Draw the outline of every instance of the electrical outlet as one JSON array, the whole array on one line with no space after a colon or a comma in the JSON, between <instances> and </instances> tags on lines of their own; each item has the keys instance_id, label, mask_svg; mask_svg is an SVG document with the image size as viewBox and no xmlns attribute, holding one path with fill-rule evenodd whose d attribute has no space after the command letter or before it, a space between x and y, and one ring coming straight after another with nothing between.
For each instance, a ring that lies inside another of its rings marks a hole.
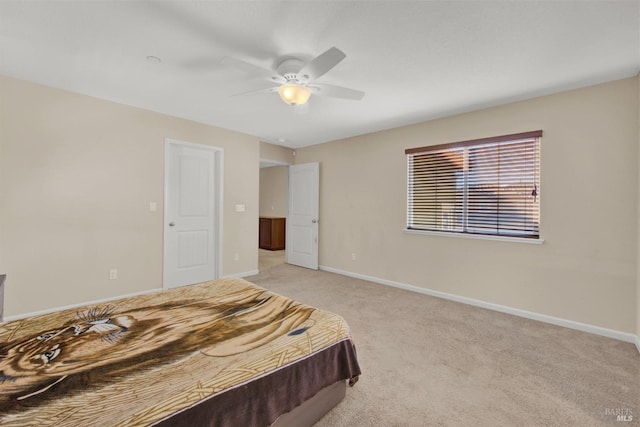
<instances>
[{"instance_id":1,"label":"electrical outlet","mask_svg":"<svg viewBox=\"0 0 640 427\"><path fill-rule=\"evenodd\" d=\"M114 268L113 268L109 270L109 280L114 280L118 279L118 270Z\"/></svg>"},{"instance_id":2,"label":"electrical outlet","mask_svg":"<svg viewBox=\"0 0 640 427\"><path fill-rule=\"evenodd\" d=\"M357 253L352 253L351 256L352 260L355 261L357 257L356 254Z\"/></svg>"},{"instance_id":3,"label":"electrical outlet","mask_svg":"<svg viewBox=\"0 0 640 427\"><path fill-rule=\"evenodd\" d=\"M239 261L240 259L239 253L235 253L234 256L234 261Z\"/></svg>"}]
</instances>

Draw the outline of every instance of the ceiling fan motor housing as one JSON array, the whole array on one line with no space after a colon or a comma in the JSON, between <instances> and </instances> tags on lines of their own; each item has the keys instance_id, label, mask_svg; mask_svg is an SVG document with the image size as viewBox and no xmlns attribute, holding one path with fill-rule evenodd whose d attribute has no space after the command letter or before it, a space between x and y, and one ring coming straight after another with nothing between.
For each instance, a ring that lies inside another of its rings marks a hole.
<instances>
[{"instance_id":1,"label":"ceiling fan motor housing","mask_svg":"<svg viewBox=\"0 0 640 427\"><path fill-rule=\"evenodd\" d=\"M298 82L308 80L309 76L299 76L298 74L303 67L305 63L301 60L296 58L287 58L279 63L276 70L279 75L283 76L286 80L290 82L294 81Z\"/></svg>"}]
</instances>

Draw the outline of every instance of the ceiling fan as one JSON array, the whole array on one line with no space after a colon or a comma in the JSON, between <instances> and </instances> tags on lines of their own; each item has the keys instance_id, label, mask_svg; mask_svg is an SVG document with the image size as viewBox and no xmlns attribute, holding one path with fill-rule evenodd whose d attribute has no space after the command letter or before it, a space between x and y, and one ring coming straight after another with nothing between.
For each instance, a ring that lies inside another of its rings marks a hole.
<instances>
[{"instance_id":1,"label":"ceiling fan","mask_svg":"<svg viewBox=\"0 0 640 427\"><path fill-rule=\"evenodd\" d=\"M361 100L366 93L358 90L332 85L314 82L319 78L332 69L345 58L346 54L336 47L332 47L307 63L297 58L287 57L279 62L274 70L267 69L236 58L228 57L223 58L222 62L226 66L242 70L250 74L258 75L278 84L272 87L236 94L241 95L253 93L278 93L283 102L293 106L303 105L307 102L311 94L351 100Z\"/></svg>"}]
</instances>

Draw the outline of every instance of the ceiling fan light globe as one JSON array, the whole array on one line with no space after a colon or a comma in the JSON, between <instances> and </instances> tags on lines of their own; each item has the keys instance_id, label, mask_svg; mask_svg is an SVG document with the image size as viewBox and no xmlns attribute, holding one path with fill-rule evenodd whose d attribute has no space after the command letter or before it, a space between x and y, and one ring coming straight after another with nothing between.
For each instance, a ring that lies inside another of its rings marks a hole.
<instances>
[{"instance_id":1,"label":"ceiling fan light globe","mask_svg":"<svg viewBox=\"0 0 640 427\"><path fill-rule=\"evenodd\" d=\"M311 92L308 88L301 86L297 93L296 100L296 105L302 105L306 104L309 98L310 98Z\"/></svg>"},{"instance_id":2,"label":"ceiling fan light globe","mask_svg":"<svg viewBox=\"0 0 640 427\"><path fill-rule=\"evenodd\" d=\"M289 84L284 84L279 87L278 92L282 100L286 103L290 105L301 105L305 104L308 100L311 94L310 90L304 86L288 83Z\"/></svg>"}]
</instances>

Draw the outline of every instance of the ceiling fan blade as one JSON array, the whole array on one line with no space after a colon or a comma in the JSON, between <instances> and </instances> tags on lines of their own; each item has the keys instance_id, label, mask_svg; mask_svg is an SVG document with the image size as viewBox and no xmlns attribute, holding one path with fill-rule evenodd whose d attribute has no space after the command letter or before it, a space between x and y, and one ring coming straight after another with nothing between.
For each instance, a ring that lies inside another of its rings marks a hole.
<instances>
[{"instance_id":1,"label":"ceiling fan blade","mask_svg":"<svg viewBox=\"0 0 640 427\"><path fill-rule=\"evenodd\" d=\"M312 81L323 75L334 67L347 56L345 53L335 47L332 47L312 60L300 70L298 74L308 81Z\"/></svg>"},{"instance_id":2,"label":"ceiling fan blade","mask_svg":"<svg viewBox=\"0 0 640 427\"><path fill-rule=\"evenodd\" d=\"M307 86L312 90L313 93L318 95L337 98L355 100L360 100L364 98L365 92L353 89L337 86L326 84L315 84Z\"/></svg>"},{"instance_id":3,"label":"ceiling fan blade","mask_svg":"<svg viewBox=\"0 0 640 427\"><path fill-rule=\"evenodd\" d=\"M273 93L278 91L279 86L273 86L275 87L264 88L262 89L252 90L231 95L231 97L232 97L255 94L266 93Z\"/></svg>"},{"instance_id":4,"label":"ceiling fan blade","mask_svg":"<svg viewBox=\"0 0 640 427\"><path fill-rule=\"evenodd\" d=\"M231 57L224 57L221 62L225 66L243 71L249 75L253 75L259 77L263 77L275 82L283 83L287 80L282 77L278 75L275 71L252 64L243 60Z\"/></svg>"}]
</instances>

